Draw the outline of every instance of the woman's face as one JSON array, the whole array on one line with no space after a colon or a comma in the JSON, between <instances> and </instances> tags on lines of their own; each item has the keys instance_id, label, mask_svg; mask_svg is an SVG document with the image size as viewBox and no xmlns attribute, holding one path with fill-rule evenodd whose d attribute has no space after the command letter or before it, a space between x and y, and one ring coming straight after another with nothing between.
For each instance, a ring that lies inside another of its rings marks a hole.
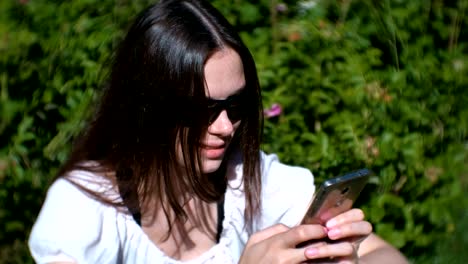
<instances>
[{"instance_id":1,"label":"woman's face","mask_svg":"<svg viewBox=\"0 0 468 264\"><path fill-rule=\"evenodd\" d=\"M240 56L232 49L227 48L215 53L207 62L204 69L206 84L206 94L209 99L220 100L232 99L244 89L246 81L245 81L243 65ZM227 109L222 109L218 115L212 119L212 123L208 127L206 134L202 137L201 144L200 155L203 173L210 173L215 171L220 167L228 147L236 131L240 124L241 120L231 120L234 115L229 116Z\"/></svg>"}]
</instances>

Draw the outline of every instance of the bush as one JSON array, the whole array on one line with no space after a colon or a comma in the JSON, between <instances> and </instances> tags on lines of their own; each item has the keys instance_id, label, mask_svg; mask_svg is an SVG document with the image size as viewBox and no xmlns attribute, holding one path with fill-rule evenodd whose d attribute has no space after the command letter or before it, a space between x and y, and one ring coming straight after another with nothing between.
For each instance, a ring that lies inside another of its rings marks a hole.
<instances>
[{"instance_id":1,"label":"bush","mask_svg":"<svg viewBox=\"0 0 468 264\"><path fill-rule=\"evenodd\" d=\"M369 167L377 173L360 201L377 233L410 255L419 255L445 235L457 232L451 205L462 199L466 183L461 180L466 175L467 147L467 111L465 105L468 101L467 86L467 45L458 41L468 38L460 30L467 21L462 12L468 3L460 1L452 6L437 5L433 3L386 1L379 3L340 1L326 4L322 1L314 7L291 10L294 14L278 14L275 26L280 29L271 49L255 53L266 98L266 104L280 103L284 109L284 114L267 123L265 149L279 153L284 161L309 167L315 173L319 180L361 167ZM254 33L248 40L250 45L256 47L267 46L269 42L258 43L262 38Z\"/></svg>"},{"instance_id":2,"label":"bush","mask_svg":"<svg viewBox=\"0 0 468 264\"><path fill-rule=\"evenodd\" d=\"M416 261L442 263L443 257L435 258L426 252L445 252L437 241L446 241L455 245L459 242L446 238L467 230L466 226L455 221L459 216L460 204L468 204L463 194L467 189L468 111L464 104L468 103L467 32L460 29L467 27L467 0L447 1L318 1L234 1L213 0L215 4L238 29L255 57L264 94L265 108L278 104L282 107L282 114L266 120L263 149L278 153L283 162L305 166L313 171L318 182L341 173L363 167L370 167L376 173L358 201L374 226L375 231ZM46 188L61 162L66 158L71 141L82 126L95 93L105 78L109 57L135 14L152 1L109 1L83 0L66 2L38 0L34 1L1 1L0 48L0 221L0 258L4 263L31 262L25 243L44 197ZM467 254L458 249L459 259L450 262L466 260Z\"/></svg>"}]
</instances>

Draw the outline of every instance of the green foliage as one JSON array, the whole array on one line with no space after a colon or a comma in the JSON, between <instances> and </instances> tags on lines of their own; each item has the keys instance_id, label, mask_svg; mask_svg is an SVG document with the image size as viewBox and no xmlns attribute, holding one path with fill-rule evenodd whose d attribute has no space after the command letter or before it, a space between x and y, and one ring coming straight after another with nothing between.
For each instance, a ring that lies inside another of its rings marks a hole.
<instances>
[{"instance_id":1,"label":"green foliage","mask_svg":"<svg viewBox=\"0 0 468 264\"><path fill-rule=\"evenodd\" d=\"M358 202L374 226L375 231L416 261L420 260L424 263L463 263L466 258L459 243L467 243L467 238L459 234L468 231L466 224L456 220L468 218L462 211L468 203L464 195L468 188L467 173L468 165L468 111L465 105L468 101L467 32L462 30L468 26L467 10L468 1L428 1L370 0L354 1L316 0L278 2L274 0L236 1L214 0L215 4L238 29L255 57L263 90L265 108L277 103L283 107L282 115L266 120L264 146L265 151L278 153L284 162L311 168L318 183L329 177L362 167L369 167L376 173ZM59 165L66 158L72 138L77 134L106 75L111 54L133 17L152 1L110 1L82 0L65 2L40 0L0 1L0 135L0 263L30 262L25 242L44 197L46 189ZM443 257L453 255L459 258Z\"/></svg>"},{"instance_id":2,"label":"green foliage","mask_svg":"<svg viewBox=\"0 0 468 264\"><path fill-rule=\"evenodd\" d=\"M149 3L149 1L85 1L62 2L58 1L0 1L1 14L0 19L0 112L0 224L0 263L24 263L31 262L25 242L45 196L45 191L60 163L64 161L69 150L71 139L77 134L95 93L106 74L106 69L102 67L108 63L110 54L133 16Z\"/></svg>"},{"instance_id":3,"label":"green foliage","mask_svg":"<svg viewBox=\"0 0 468 264\"><path fill-rule=\"evenodd\" d=\"M266 121L264 149L278 153L283 161L308 167L313 171L318 181L361 167L370 167L376 174L358 203L364 209L376 232L416 260L421 256L428 264L434 244L463 231L457 221L459 208L452 205L465 200L464 193L467 189L466 174L468 155L467 139L468 113L464 104L468 103L467 35L461 29L467 26L466 10L468 1L456 1L450 4L440 1L310 1L289 4L287 10L269 16L270 23L242 24L242 19L236 20L244 30L242 35L255 56L264 93L266 107L279 103L283 108L283 114Z\"/></svg>"}]
</instances>

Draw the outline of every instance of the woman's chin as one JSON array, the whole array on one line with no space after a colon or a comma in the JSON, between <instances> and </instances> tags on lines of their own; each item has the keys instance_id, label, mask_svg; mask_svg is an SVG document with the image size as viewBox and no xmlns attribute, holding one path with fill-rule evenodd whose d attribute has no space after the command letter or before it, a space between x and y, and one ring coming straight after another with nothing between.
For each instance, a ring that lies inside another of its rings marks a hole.
<instances>
[{"instance_id":1,"label":"woman's chin","mask_svg":"<svg viewBox=\"0 0 468 264\"><path fill-rule=\"evenodd\" d=\"M203 168L203 173L212 173L216 171L220 168L222 161L222 159L218 160L204 160L202 164Z\"/></svg>"}]
</instances>

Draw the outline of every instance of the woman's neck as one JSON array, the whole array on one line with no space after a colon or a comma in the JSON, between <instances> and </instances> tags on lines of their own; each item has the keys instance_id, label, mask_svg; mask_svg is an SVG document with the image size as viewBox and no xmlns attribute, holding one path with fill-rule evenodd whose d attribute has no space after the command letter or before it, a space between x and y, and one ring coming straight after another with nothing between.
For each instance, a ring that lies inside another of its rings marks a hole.
<instances>
[{"instance_id":1,"label":"woman's neck","mask_svg":"<svg viewBox=\"0 0 468 264\"><path fill-rule=\"evenodd\" d=\"M187 217L181 221L175 218L174 213L168 210L165 211L160 207L153 218L151 215L143 215L142 220L142 229L154 243L164 252L168 255L176 259L189 259L201 252L205 251L216 244L217 226L217 203L208 203L192 197L183 207Z\"/></svg>"}]
</instances>

